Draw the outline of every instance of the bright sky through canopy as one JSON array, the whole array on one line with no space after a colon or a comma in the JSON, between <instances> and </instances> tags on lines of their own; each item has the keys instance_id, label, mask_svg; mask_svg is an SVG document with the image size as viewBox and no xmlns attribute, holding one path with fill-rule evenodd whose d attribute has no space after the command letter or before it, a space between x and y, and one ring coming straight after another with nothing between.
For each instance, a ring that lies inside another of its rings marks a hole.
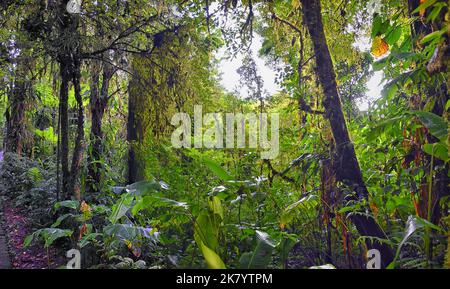
<instances>
[{"instance_id":1,"label":"bright sky through canopy","mask_svg":"<svg viewBox=\"0 0 450 289\"><path fill-rule=\"evenodd\" d=\"M246 88L240 88L240 77L237 71L242 64L243 55L240 53L234 58L227 59L227 48L225 47L220 49L217 56L221 60L219 64L219 70L222 75L221 82L222 86L229 92L234 92L236 91L243 97L247 96ZM267 65L263 59L259 57L258 52L262 45L262 38L255 33L253 42L251 47L251 51L258 67L259 72L264 82L264 88L271 96L281 90L281 87L275 83L276 73L272 68ZM366 94L366 98L357 102L358 108L362 111L367 111L369 108L369 104L373 102L381 97L381 92L384 86L383 81L383 73L378 71L371 77L367 83L368 90ZM355 43L355 47L362 51L370 51L370 39L362 38Z\"/></svg>"},{"instance_id":2,"label":"bright sky through canopy","mask_svg":"<svg viewBox=\"0 0 450 289\"><path fill-rule=\"evenodd\" d=\"M241 96L247 96L246 88L240 88L240 77L237 71L242 66L243 54L241 53L237 54L235 58L228 58L227 48L224 47L219 50L217 57L222 60L219 65L219 70L222 75L221 84L227 91L231 92L238 91ZM275 83L276 75L275 71L266 65L265 61L259 57L258 52L262 46L262 39L259 35L255 34L251 47L251 52L258 68L259 73L263 79L264 83L264 88L270 96L281 90L281 87Z\"/></svg>"}]
</instances>

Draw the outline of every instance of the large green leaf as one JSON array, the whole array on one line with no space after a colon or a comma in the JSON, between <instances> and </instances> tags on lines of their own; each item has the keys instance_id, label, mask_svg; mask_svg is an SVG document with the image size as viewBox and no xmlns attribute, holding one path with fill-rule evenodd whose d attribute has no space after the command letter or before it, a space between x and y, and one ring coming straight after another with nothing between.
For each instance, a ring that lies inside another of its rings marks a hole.
<instances>
[{"instance_id":1,"label":"large green leaf","mask_svg":"<svg viewBox=\"0 0 450 289\"><path fill-rule=\"evenodd\" d=\"M446 144L442 143L436 143L434 144L425 144L423 148L423 149L426 153L435 157L446 162L450 161L448 147Z\"/></svg>"},{"instance_id":2,"label":"large green leaf","mask_svg":"<svg viewBox=\"0 0 450 289\"><path fill-rule=\"evenodd\" d=\"M366 136L367 141L369 141L369 142L373 141L383 133L385 133L389 131L393 126L402 121L405 119L405 115L402 115L398 116L387 119L381 121L373 127L371 127Z\"/></svg>"},{"instance_id":3,"label":"large green leaf","mask_svg":"<svg viewBox=\"0 0 450 289\"><path fill-rule=\"evenodd\" d=\"M436 3L437 0L430 0L426 1L422 1L424 2L418 6L412 13L414 14L418 13L423 10L425 10L432 5Z\"/></svg>"},{"instance_id":4,"label":"large green leaf","mask_svg":"<svg viewBox=\"0 0 450 289\"><path fill-rule=\"evenodd\" d=\"M52 225L51 227L54 228L58 227L63 221L69 217L73 217L75 215L71 214L65 214L59 217L58 218Z\"/></svg>"},{"instance_id":5,"label":"large green leaf","mask_svg":"<svg viewBox=\"0 0 450 289\"><path fill-rule=\"evenodd\" d=\"M204 257L207 264L210 269L223 269L226 267L218 254L217 255L218 243L219 227L222 219L218 213L204 211L197 218L194 225L194 238ZM215 206L213 205L212 208L215 212ZM213 204L216 202L212 201Z\"/></svg>"},{"instance_id":6,"label":"large green leaf","mask_svg":"<svg viewBox=\"0 0 450 289\"><path fill-rule=\"evenodd\" d=\"M254 251L245 253L241 256L240 261L240 267L243 269L266 269L271 260L273 250L275 246L269 235L266 232L256 231L257 243L256 247Z\"/></svg>"},{"instance_id":7,"label":"large green leaf","mask_svg":"<svg viewBox=\"0 0 450 289\"><path fill-rule=\"evenodd\" d=\"M147 181L143 181L132 184L126 187L126 190L130 193L134 195L146 195L153 192L163 191L168 189L168 185L165 183L161 181L157 181L153 179L154 180Z\"/></svg>"},{"instance_id":8,"label":"large green leaf","mask_svg":"<svg viewBox=\"0 0 450 289\"><path fill-rule=\"evenodd\" d=\"M215 251L218 249L219 220L207 212L202 212L197 218L194 225L194 237L199 247L201 242L205 244L208 247Z\"/></svg>"},{"instance_id":9,"label":"large green leaf","mask_svg":"<svg viewBox=\"0 0 450 289\"><path fill-rule=\"evenodd\" d=\"M374 38L379 35L380 35L384 34L389 27L389 20L385 21L384 22L380 15L376 15L373 20L372 26L372 30L371 37Z\"/></svg>"},{"instance_id":10,"label":"large green leaf","mask_svg":"<svg viewBox=\"0 0 450 289\"><path fill-rule=\"evenodd\" d=\"M433 41L440 40L442 36L446 33L447 29L445 28L442 29L437 31L435 31L429 34L422 38L421 42L419 43L424 44Z\"/></svg>"},{"instance_id":11,"label":"large green leaf","mask_svg":"<svg viewBox=\"0 0 450 289\"><path fill-rule=\"evenodd\" d=\"M112 211L108 219L113 224L114 224L120 219L124 216L125 216L128 211L131 207L134 197L129 193L123 195L119 201L113 206Z\"/></svg>"},{"instance_id":12,"label":"large green leaf","mask_svg":"<svg viewBox=\"0 0 450 289\"><path fill-rule=\"evenodd\" d=\"M290 251L294 248L295 244L297 244L298 240L297 241L296 235L286 235L285 237L284 235L278 246L280 253L280 257L282 264L286 264L285 263L289 256Z\"/></svg>"},{"instance_id":13,"label":"large green leaf","mask_svg":"<svg viewBox=\"0 0 450 289\"><path fill-rule=\"evenodd\" d=\"M208 168L218 177L222 180L225 181L229 181L233 180L233 177L230 176L228 172L223 169L220 165L210 159L206 158L204 158L203 161Z\"/></svg>"},{"instance_id":14,"label":"large green leaf","mask_svg":"<svg viewBox=\"0 0 450 289\"><path fill-rule=\"evenodd\" d=\"M132 224L113 224L106 226L103 230L104 234L117 238L123 241L130 240L134 240L137 238L145 239L149 239L153 241L156 241L158 237L157 231L151 228L147 228L136 226Z\"/></svg>"},{"instance_id":15,"label":"large green leaf","mask_svg":"<svg viewBox=\"0 0 450 289\"><path fill-rule=\"evenodd\" d=\"M448 130L449 128L447 122L441 117L437 115L430 112L422 111L414 111L413 114L418 117L423 124L430 132L430 133L444 143L447 139L448 135Z\"/></svg>"},{"instance_id":16,"label":"large green leaf","mask_svg":"<svg viewBox=\"0 0 450 289\"><path fill-rule=\"evenodd\" d=\"M84 248L86 246L90 243L97 238L102 236L102 234L98 233L90 233L83 237L78 243L78 244L80 248Z\"/></svg>"},{"instance_id":17,"label":"large green leaf","mask_svg":"<svg viewBox=\"0 0 450 289\"><path fill-rule=\"evenodd\" d=\"M206 262L209 269L226 269L226 267L219 255L201 241L198 242L200 243L198 243Z\"/></svg>"},{"instance_id":18,"label":"large green leaf","mask_svg":"<svg viewBox=\"0 0 450 289\"><path fill-rule=\"evenodd\" d=\"M381 27L383 23L383 22L382 18L378 15L376 15L373 20L372 25L372 30L371 37L374 38L379 34Z\"/></svg>"},{"instance_id":19,"label":"large green leaf","mask_svg":"<svg viewBox=\"0 0 450 289\"><path fill-rule=\"evenodd\" d=\"M390 45L395 45L400 38L402 34L402 26L398 26L394 28L388 33L388 34L385 39L386 42Z\"/></svg>"},{"instance_id":20,"label":"large green leaf","mask_svg":"<svg viewBox=\"0 0 450 289\"><path fill-rule=\"evenodd\" d=\"M155 196L149 195L151 196L139 197L138 197L131 211L131 212L135 217L140 211L154 208L165 207L177 208L188 209L188 204L184 202L180 202L170 199L162 197Z\"/></svg>"},{"instance_id":21,"label":"large green leaf","mask_svg":"<svg viewBox=\"0 0 450 289\"><path fill-rule=\"evenodd\" d=\"M210 197L209 202L210 207L214 214L220 216L220 217L223 221L224 218L223 207L222 207L220 199L216 196L212 196L214 197Z\"/></svg>"},{"instance_id":22,"label":"large green leaf","mask_svg":"<svg viewBox=\"0 0 450 289\"><path fill-rule=\"evenodd\" d=\"M44 240L44 247L47 248L52 245L55 240L65 237L70 237L73 233L73 231L69 230L65 230L57 228L43 228L45 229L41 229L26 237L23 244L24 247L28 247L34 239L39 237Z\"/></svg>"}]
</instances>

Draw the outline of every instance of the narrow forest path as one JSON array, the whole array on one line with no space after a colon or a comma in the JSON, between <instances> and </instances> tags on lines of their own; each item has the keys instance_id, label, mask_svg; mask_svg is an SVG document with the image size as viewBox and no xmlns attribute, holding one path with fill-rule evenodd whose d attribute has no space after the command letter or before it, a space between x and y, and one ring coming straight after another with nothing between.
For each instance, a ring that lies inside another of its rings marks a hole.
<instances>
[{"instance_id":1,"label":"narrow forest path","mask_svg":"<svg viewBox=\"0 0 450 289\"><path fill-rule=\"evenodd\" d=\"M6 242L6 237L4 231L2 227L3 224L0 224L0 269L7 269L11 267L11 264L9 259L7 243Z\"/></svg>"},{"instance_id":2,"label":"narrow forest path","mask_svg":"<svg viewBox=\"0 0 450 289\"><path fill-rule=\"evenodd\" d=\"M11 268L11 264L8 252L8 248L7 245L5 232L3 228L3 220L2 209L3 205L1 199L0 201L0 269L6 269ZM0 167L3 161L3 151L0 151Z\"/></svg>"}]
</instances>

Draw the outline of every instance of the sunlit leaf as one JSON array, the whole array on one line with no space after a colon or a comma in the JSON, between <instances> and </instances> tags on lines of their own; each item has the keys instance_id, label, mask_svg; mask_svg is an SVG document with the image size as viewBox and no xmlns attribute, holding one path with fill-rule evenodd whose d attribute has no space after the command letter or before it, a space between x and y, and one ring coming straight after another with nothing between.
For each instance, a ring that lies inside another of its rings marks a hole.
<instances>
[{"instance_id":1,"label":"sunlit leaf","mask_svg":"<svg viewBox=\"0 0 450 289\"><path fill-rule=\"evenodd\" d=\"M382 37L378 36L374 38L371 51L374 56L377 57L381 57L388 53L389 51L389 46L388 44Z\"/></svg>"},{"instance_id":2,"label":"sunlit leaf","mask_svg":"<svg viewBox=\"0 0 450 289\"><path fill-rule=\"evenodd\" d=\"M226 267L219 255L207 246L201 241L200 240L199 245L206 262L209 269L226 269Z\"/></svg>"}]
</instances>

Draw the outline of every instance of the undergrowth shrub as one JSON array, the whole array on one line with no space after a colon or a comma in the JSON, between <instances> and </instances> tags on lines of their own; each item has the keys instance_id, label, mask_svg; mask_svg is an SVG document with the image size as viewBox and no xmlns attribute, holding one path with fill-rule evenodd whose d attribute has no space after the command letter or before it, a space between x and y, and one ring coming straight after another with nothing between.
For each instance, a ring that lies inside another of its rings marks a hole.
<instances>
[{"instance_id":1,"label":"undergrowth shrub","mask_svg":"<svg viewBox=\"0 0 450 289\"><path fill-rule=\"evenodd\" d=\"M50 215L52 207L56 199L56 182L55 165L53 160L49 159L42 162L34 161L22 156L12 153L5 153L3 163L0 172L0 193L12 201L13 205L19 207L27 212L27 216L37 225L42 226L48 225L52 220Z\"/></svg>"}]
</instances>

